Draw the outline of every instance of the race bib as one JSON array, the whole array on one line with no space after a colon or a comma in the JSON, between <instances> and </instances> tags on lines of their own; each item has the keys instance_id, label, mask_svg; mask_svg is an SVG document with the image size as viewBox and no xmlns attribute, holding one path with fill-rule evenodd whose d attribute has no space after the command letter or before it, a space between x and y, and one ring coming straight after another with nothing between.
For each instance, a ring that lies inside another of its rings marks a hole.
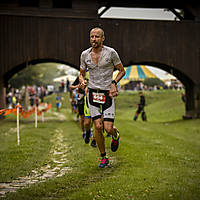
<instances>
[{"instance_id":1,"label":"race bib","mask_svg":"<svg viewBox=\"0 0 200 200\"><path fill-rule=\"evenodd\" d=\"M103 93L98 93L92 92L92 96L93 102L100 103L100 104L104 104L106 99L105 94Z\"/></svg>"}]
</instances>

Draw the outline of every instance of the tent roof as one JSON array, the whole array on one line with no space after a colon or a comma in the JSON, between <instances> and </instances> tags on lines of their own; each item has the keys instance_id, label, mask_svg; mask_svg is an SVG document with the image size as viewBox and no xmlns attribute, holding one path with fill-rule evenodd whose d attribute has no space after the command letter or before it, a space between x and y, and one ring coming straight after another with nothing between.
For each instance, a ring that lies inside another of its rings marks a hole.
<instances>
[{"instance_id":1,"label":"tent roof","mask_svg":"<svg viewBox=\"0 0 200 200\"><path fill-rule=\"evenodd\" d=\"M144 65L132 65L124 68L126 72L125 76L121 79L120 84L120 85L124 85L128 83L130 81L141 81L145 79L146 78L157 78L157 76L152 72ZM113 75L113 79L115 79L115 76L116 78L118 72L116 70Z\"/></svg>"}]
</instances>

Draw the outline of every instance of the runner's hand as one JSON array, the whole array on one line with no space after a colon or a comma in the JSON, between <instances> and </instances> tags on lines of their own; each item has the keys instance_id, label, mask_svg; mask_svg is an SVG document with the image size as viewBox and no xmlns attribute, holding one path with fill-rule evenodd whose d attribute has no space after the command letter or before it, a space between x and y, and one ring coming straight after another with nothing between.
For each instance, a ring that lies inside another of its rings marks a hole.
<instances>
[{"instance_id":1,"label":"runner's hand","mask_svg":"<svg viewBox=\"0 0 200 200\"><path fill-rule=\"evenodd\" d=\"M87 82L85 79L84 81L80 82L80 88L84 90L86 86Z\"/></svg>"},{"instance_id":2,"label":"runner's hand","mask_svg":"<svg viewBox=\"0 0 200 200\"><path fill-rule=\"evenodd\" d=\"M114 97L118 96L118 90L116 85L115 84L111 84L110 88L109 95L111 98Z\"/></svg>"}]
</instances>

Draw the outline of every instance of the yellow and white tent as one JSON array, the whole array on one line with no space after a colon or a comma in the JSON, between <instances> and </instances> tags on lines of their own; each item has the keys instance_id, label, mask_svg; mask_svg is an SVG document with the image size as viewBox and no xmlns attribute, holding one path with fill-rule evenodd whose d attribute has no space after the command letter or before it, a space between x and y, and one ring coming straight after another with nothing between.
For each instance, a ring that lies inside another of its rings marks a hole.
<instances>
[{"instance_id":1,"label":"yellow and white tent","mask_svg":"<svg viewBox=\"0 0 200 200\"><path fill-rule=\"evenodd\" d=\"M122 86L130 82L131 81L141 81L145 79L146 78L157 78L157 76L153 73L144 65L132 65L124 68L126 72L125 76L121 79L120 84ZM113 76L113 80L115 78L118 72L114 72Z\"/></svg>"}]
</instances>

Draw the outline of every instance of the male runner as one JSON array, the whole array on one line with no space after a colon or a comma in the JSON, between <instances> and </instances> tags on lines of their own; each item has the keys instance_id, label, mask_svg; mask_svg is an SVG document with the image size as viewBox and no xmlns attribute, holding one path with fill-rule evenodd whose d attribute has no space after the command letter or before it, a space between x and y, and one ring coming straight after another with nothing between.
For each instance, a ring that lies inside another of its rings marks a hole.
<instances>
[{"instance_id":1,"label":"male runner","mask_svg":"<svg viewBox=\"0 0 200 200\"><path fill-rule=\"evenodd\" d=\"M79 77L76 78L76 79L70 87L71 90L77 89L78 91L78 110L80 118L80 124L82 131L82 135L84 138L84 130L85 132L84 127L84 97L85 93L84 90L82 90L79 86Z\"/></svg>"},{"instance_id":2,"label":"male runner","mask_svg":"<svg viewBox=\"0 0 200 200\"><path fill-rule=\"evenodd\" d=\"M80 123L82 131L82 136L85 141L86 145L87 144L90 142L91 130L92 127L91 118L87 102L87 99L85 94L87 93L87 86L84 90L80 88L79 79L78 77L70 87L71 90L77 89L79 93L78 107L80 118ZM96 147L96 141L94 135L92 141L91 146ZM88 79L89 73L87 73L86 78L87 81Z\"/></svg>"},{"instance_id":3,"label":"male runner","mask_svg":"<svg viewBox=\"0 0 200 200\"><path fill-rule=\"evenodd\" d=\"M99 166L101 169L108 165L109 161L106 155L105 146L105 141L103 133L102 114L104 119L103 122L105 131L112 136L111 149L114 153L118 149L119 143L119 133L117 128L113 127L115 115L115 111L114 98L118 95L117 84L120 80L125 74L125 71L119 57L117 53L114 49L107 46L103 45L105 39L104 32L101 28L93 28L90 32L90 39L91 47L88 49L82 52L80 62L80 75L79 79L82 88L86 84L84 79L87 67L89 71L89 79L88 90L87 94L89 107L92 118L94 122L95 132L96 141L99 149L101 158ZM112 79L114 69L119 71L114 81Z\"/></svg>"},{"instance_id":4,"label":"male runner","mask_svg":"<svg viewBox=\"0 0 200 200\"><path fill-rule=\"evenodd\" d=\"M90 111L88 106L88 102L87 95L84 96L84 97L84 119L85 117L84 122L84 126L86 130L85 143L86 141L86 143L90 141L90 137L92 133L91 129L92 130L93 123L91 119L91 116ZM94 134L93 133L91 144L92 147L96 147L96 139ZM87 94L87 89L86 87L85 92Z\"/></svg>"}]
</instances>

